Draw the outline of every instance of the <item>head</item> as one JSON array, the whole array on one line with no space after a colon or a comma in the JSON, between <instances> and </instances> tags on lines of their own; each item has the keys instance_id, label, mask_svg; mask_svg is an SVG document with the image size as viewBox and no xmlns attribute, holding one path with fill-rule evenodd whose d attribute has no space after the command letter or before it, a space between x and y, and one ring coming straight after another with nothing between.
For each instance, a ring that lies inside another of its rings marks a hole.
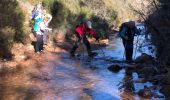
<instances>
[{"instance_id":1,"label":"head","mask_svg":"<svg viewBox=\"0 0 170 100\"><path fill-rule=\"evenodd\" d=\"M134 28L135 26L135 21L130 20L130 21L124 23L130 28Z\"/></svg>"},{"instance_id":2,"label":"head","mask_svg":"<svg viewBox=\"0 0 170 100\"><path fill-rule=\"evenodd\" d=\"M91 21L87 21L86 23L87 27L91 29L92 27L92 25Z\"/></svg>"},{"instance_id":3,"label":"head","mask_svg":"<svg viewBox=\"0 0 170 100\"><path fill-rule=\"evenodd\" d=\"M40 12L42 12L42 10L43 8L41 3L40 3L36 5L36 10Z\"/></svg>"}]
</instances>

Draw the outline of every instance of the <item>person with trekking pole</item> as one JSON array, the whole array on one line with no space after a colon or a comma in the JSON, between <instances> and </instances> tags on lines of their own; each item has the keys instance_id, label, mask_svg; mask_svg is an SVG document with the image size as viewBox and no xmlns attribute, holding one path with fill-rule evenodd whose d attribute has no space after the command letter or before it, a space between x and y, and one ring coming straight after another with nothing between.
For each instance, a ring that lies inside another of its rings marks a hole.
<instances>
[{"instance_id":1,"label":"person with trekking pole","mask_svg":"<svg viewBox=\"0 0 170 100\"><path fill-rule=\"evenodd\" d=\"M96 38L97 41L99 39L96 35L93 29L92 30L92 25L91 21L85 21L87 22L82 22L81 24L76 26L75 31L77 38L77 40L73 46L70 52L70 56L73 57L75 56L75 52L77 48L81 45L81 41L83 41L84 45L85 44L87 51L89 57L91 57L95 55L96 55L96 53L91 51L91 47L86 35L88 35L89 32L94 38Z\"/></svg>"},{"instance_id":2,"label":"person with trekking pole","mask_svg":"<svg viewBox=\"0 0 170 100\"><path fill-rule=\"evenodd\" d=\"M135 27L135 22L133 21L130 21L126 22L122 23L122 24L119 31L119 35L122 39L123 44L125 49L125 55L127 64L128 63L132 63L133 61L133 57L132 59L133 55L133 46L134 36L139 34L140 33L136 26Z\"/></svg>"}]
</instances>

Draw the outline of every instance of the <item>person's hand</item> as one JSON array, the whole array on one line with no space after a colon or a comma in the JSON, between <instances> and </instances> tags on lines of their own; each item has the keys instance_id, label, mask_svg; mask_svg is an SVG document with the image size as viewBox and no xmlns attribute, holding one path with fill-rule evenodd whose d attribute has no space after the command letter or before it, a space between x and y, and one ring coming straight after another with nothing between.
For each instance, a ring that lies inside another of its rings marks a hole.
<instances>
[{"instance_id":1,"label":"person's hand","mask_svg":"<svg viewBox=\"0 0 170 100\"><path fill-rule=\"evenodd\" d=\"M127 40L130 39L126 36L124 37L126 41Z\"/></svg>"}]
</instances>

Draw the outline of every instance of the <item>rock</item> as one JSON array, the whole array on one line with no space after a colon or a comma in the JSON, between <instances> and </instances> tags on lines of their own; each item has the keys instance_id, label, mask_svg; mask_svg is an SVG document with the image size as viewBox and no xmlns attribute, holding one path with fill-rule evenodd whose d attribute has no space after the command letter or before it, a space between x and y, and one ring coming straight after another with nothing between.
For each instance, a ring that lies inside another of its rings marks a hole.
<instances>
[{"instance_id":1,"label":"rock","mask_svg":"<svg viewBox=\"0 0 170 100\"><path fill-rule=\"evenodd\" d=\"M30 44L27 44L26 46L26 50L29 51L34 51L34 46Z\"/></svg>"},{"instance_id":2,"label":"rock","mask_svg":"<svg viewBox=\"0 0 170 100\"><path fill-rule=\"evenodd\" d=\"M155 72L154 68L150 67L144 67L144 68L137 70L137 73L140 75L144 75L146 77L144 78L149 78L151 76L155 75L156 70Z\"/></svg>"},{"instance_id":3,"label":"rock","mask_svg":"<svg viewBox=\"0 0 170 100\"><path fill-rule=\"evenodd\" d=\"M162 81L162 83L166 85L170 85L170 72L168 72L168 73L164 78Z\"/></svg>"},{"instance_id":4,"label":"rock","mask_svg":"<svg viewBox=\"0 0 170 100\"><path fill-rule=\"evenodd\" d=\"M118 72L123 68L121 66L117 65L112 65L108 67L108 71L109 70L113 72Z\"/></svg>"},{"instance_id":5,"label":"rock","mask_svg":"<svg viewBox=\"0 0 170 100\"><path fill-rule=\"evenodd\" d=\"M166 86L162 86L162 89L161 87L160 92L164 94L166 98L170 98L170 85L164 85Z\"/></svg>"},{"instance_id":6,"label":"rock","mask_svg":"<svg viewBox=\"0 0 170 100\"><path fill-rule=\"evenodd\" d=\"M145 98L151 98L153 96L151 90L146 86L144 86L144 89L139 90L138 95Z\"/></svg>"},{"instance_id":7,"label":"rock","mask_svg":"<svg viewBox=\"0 0 170 100\"><path fill-rule=\"evenodd\" d=\"M142 53L141 56L137 57L134 61L136 63L142 63L153 64L154 62L154 58L152 56L145 54L147 53Z\"/></svg>"},{"instance_id":8,"label":"rock","mask_svg":"<svg viewBox=\"0 0 170 100\"><path fill-rule=\"evenodd\" d=\"M17 55L16 57L15 55L15 59L14 57L15 61L19 61L17 62L22 61L28 58L27 57L26 55Z\"/></svg>"}]
</instances>

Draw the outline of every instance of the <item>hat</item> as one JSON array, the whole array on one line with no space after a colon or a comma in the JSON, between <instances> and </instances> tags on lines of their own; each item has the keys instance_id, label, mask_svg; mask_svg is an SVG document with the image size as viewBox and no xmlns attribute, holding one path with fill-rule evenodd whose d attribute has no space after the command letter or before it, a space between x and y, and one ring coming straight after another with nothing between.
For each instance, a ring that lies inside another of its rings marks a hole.
<instances>
[{"instance_id":1,"label":"hat","mask_svg":"<svg viewBox=\"0 0 170 100\"><path fill-rule=\"evenodd\" d=\"M91 21L87 21L86 23L88 28L92 28L92 24Z\"/></svg>"}]
</instances>

